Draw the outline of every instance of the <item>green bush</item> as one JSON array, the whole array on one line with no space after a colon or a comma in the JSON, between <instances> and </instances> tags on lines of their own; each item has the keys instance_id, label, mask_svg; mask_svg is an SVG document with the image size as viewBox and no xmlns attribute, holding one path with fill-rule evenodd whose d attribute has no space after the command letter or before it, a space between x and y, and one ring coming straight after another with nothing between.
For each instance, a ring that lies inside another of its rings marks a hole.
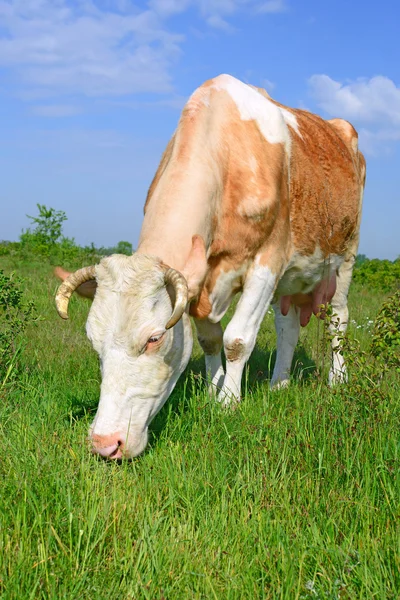
<instances>
[{"instance_id":1,"label":"green bush","mask_svg":"<svg viewBox=\"0 0 400 600\"><path fill-rule=\"evenodd\" d=\"M18 242L12 242L4 240L0 241L0 256L4 256L8 255L13 254L20 251L20 243Z\"/></svg>"},{"instance_id":2,"label":"green bush","mask_svg":"<svg viewBox=\"0 0 400 600\"><path fill-rule=\"evenodd\" d=\"M23 291L21 287L23 283L22 280L15 278L13 274L7 275L0 269L0 388L8 381L14 378L18 370L18 358L25 342L22 335L28 325L37 321L38 319L34 302L25 300Z\"/></svg>"},{"instance_id":3,"label":"green bush","mask_svg":"<svg viewBox=\"0 0 400 600\"><path fill-rule=\"evenodd\" d=\"M124 254L130 256L133 252L133 248L131 243L127 241L120 241L116 246L108 247L103 247L97 250L98 254L102 256L108 256L112 254Z\"/></svg>"},{"instance_id":4,"label":"green bush","mask_svg":"<svg viewBox=\"0 0 400 600\"><path fill-rule=\"evenodd\" d=\"M57 211L52 208L47 208L45 205L37 204L39 215L35 217L27 215L35 226L33 230L29 228L21 234L20 238L21 250L26 253L38 254L44 256L49 256L55 249L62 236L62 228L63 222L68 220L64 211Z\"/></svg>"},{"instance_id":5,"label":"green bush","mask_svg":"<svg viewBox=\"0 0 400 600\"><path fill-rule=\"evenodd\" d=\"M133 252L132 244L130 242L124 241L120 241L115 248L115 253L129 255L131 255Z\"/></svg>"},{"instance_id":6,"label":"green bush","mask_svg":"<svg viewBox=\"0 0 400 600\"><path fill-rule=\"evenodd\" d=\"M376 318L373 330L372 337L371 349L373 356L378 357L383 360L390 367L394 367L400 374L400 290L389 297L383 304Z\"/></svg>"},{"instance_id":7,"label":"green bush","mask_svg":"<svg viewBox=\"0 0 400 600\"><path fill-rule=\"evenodd\" d=\"M348 386L336 386L334 393L345 399L351 397L363 410L384 401L386 392L385 386L390 385L391 376L400 372L400 289L383 302L373 325L371 344L369 348L362 350L359 339L354 339L346 335L338 335L340 346L340 353L344 355L346 366L348 370ZM328 325L334 325L336 331L340 322L329 306L327 313L327 317L325 321L325 333L327 342L331 342L333 335Z\"/></svg>"},{"instance_id":8,"label":"green bush","mask_svg":"<svg viewBox=\"0 0 400 600\"><path fill-rule=\"evenodd\" d=\"M76 265L97 262L104 256L116 253L130 255L133 251L131 242L121 241L114 247L106 248L96 248L93 243L89 246L82 247L77 245L74 238L69 238L63 235L63 224L67 219L65 212L46 207L45 205L37 204L39 214L35 217L27 215L34 226L22 232L19 243L0 242L0 254L10 254L11 247L24 258L40 257L48 259L51 264Z\"/></svg>"},{"instance_id":9,"label":"green bush","mask_svg":"<svg viewBox=\"0 0 400 600\"><path fill-rule=\"evenodd\" d=\"M370 260L365 258L362 260L356 261L353 277L353 281L357 282L361 284L385 291L391 291L399 287L400 287L400 260L398 259L394 261L374 259Z\"/></svg>"},{"instance_id":10,"label":"green bush","mask_svg":"<svg viewBox=\"0 0 400 600\"><path fill-rule=\"evenodd\" d=\"M20 235L20 252L26 258L34 256L43 257L47 258L51 264L73 264L93 260L94 256L98 261L96 250L93 245L89 248L83 248L77 245L74 238L69 238L63 235L63 224L67 219L65 212L46 207L45 205L37 204L39 215L35 217L27 215L35 226L32 230L29 228Z\"/></svg>"}]
</instances>

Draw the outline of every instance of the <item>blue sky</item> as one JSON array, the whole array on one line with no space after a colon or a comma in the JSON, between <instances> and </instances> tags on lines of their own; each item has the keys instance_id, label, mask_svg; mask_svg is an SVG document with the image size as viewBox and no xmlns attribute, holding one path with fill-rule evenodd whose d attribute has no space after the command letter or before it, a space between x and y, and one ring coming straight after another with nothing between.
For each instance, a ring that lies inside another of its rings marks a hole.
<instances>
[{"instance_id":1,"label":"blue sky","mask_svg":"<svg viewBox=\"0 0 400 600\"><path fill-rule=\"evenodd\" d=\"M17 240L21 229L29 225L26 214L35 214L37 201L66 211L68 218L64 232L82 244L112 245L122 239L137 243L146 192L163 150L176 125L184 100L205 80L224 71L252 84L266 87L270 94L282 103L312 110L327 118L342 117L351 121L360 132L360 146L367 158L367 184L364 205L360 252L372 257L393 259L400 254L399 228L400 220L400 55L398 47L400 6L397 0L337 0L333 2L290 0L157 0L134 2L130 0L0 0L0 198L1 204L0 239Z\"/></svg>"}]
</instances>

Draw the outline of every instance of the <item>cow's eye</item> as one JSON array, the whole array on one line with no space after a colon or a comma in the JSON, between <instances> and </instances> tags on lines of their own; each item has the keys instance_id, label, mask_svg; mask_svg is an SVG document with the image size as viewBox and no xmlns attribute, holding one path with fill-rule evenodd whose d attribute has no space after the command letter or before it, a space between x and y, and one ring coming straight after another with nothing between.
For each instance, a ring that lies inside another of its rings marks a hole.
<instances>
[{"instance_id":1,"label":"cow's eye","mask_svg":"<svg viewBox=\"0 0 400 600\"><path fill-rule=\"evenodd\" d=\"M150 345L155 344L160 341L164 334L164 332L162 332L162 333L154 335L148 339L147 344L147 346L152 346Z\"/></svg>"}]
</instances>

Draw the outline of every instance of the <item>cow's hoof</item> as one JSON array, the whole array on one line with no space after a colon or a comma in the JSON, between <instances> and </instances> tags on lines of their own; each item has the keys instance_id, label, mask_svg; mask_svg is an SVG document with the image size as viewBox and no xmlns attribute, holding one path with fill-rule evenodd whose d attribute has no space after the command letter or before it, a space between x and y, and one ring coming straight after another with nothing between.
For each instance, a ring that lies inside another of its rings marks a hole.
<instances>
[{"instance_id":1,"label":"cow's hoof","mask_svg":"<svg viewBox=\"0 0 400 600\"><path fill-rule=\"evenodd\" d=\"M217 397L217 401L224 407L226 407L235 408L240 401L240 397L236 396L238 395L233 394L231 390L226 390L222 389L219 393Z\"/></svg>"},{"instance_id":2,"label":"cow's hoof","mask_svg":"<svg viewBox=\"0 0 400 600\"><path fill-rule=\"evenodd\" d=\"M348 379L346 371L343 366L343 370L331 370L329 373L329 384L330 386L334 386L338 384L347 383Z\"/></svg>"},{"instance_id":3,"label":"cow's hoof","mask_svg":"<svg viewBox=\"0 0 400 600\"><path fill-rule=\"evenodd\" d=\"M290 380L288 379L282 379L284 380L271 381L270 388L275 391L275 390L279 390L284 389L288 387L290 383Z\"/></svg>"}]
</instances>

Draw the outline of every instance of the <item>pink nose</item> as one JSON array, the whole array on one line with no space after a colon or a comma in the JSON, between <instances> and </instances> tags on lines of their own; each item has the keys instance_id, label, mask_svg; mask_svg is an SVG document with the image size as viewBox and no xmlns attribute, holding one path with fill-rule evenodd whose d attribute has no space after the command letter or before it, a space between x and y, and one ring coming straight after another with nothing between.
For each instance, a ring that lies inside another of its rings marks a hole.
<instances>
[{"instance_id":1,"label":"pink nose","mask_svg":"<svg viewBox=\"0 0 400 600\"><path fill-rule=\"evenodd\" d=\"M124 442L122 438L119 434L107 435L107 436L92 434L91 438L92 444L92 451L96 453L105 458L114 459L119 459L123 457L124 453Z\"/></svg>"}]
</instances>

